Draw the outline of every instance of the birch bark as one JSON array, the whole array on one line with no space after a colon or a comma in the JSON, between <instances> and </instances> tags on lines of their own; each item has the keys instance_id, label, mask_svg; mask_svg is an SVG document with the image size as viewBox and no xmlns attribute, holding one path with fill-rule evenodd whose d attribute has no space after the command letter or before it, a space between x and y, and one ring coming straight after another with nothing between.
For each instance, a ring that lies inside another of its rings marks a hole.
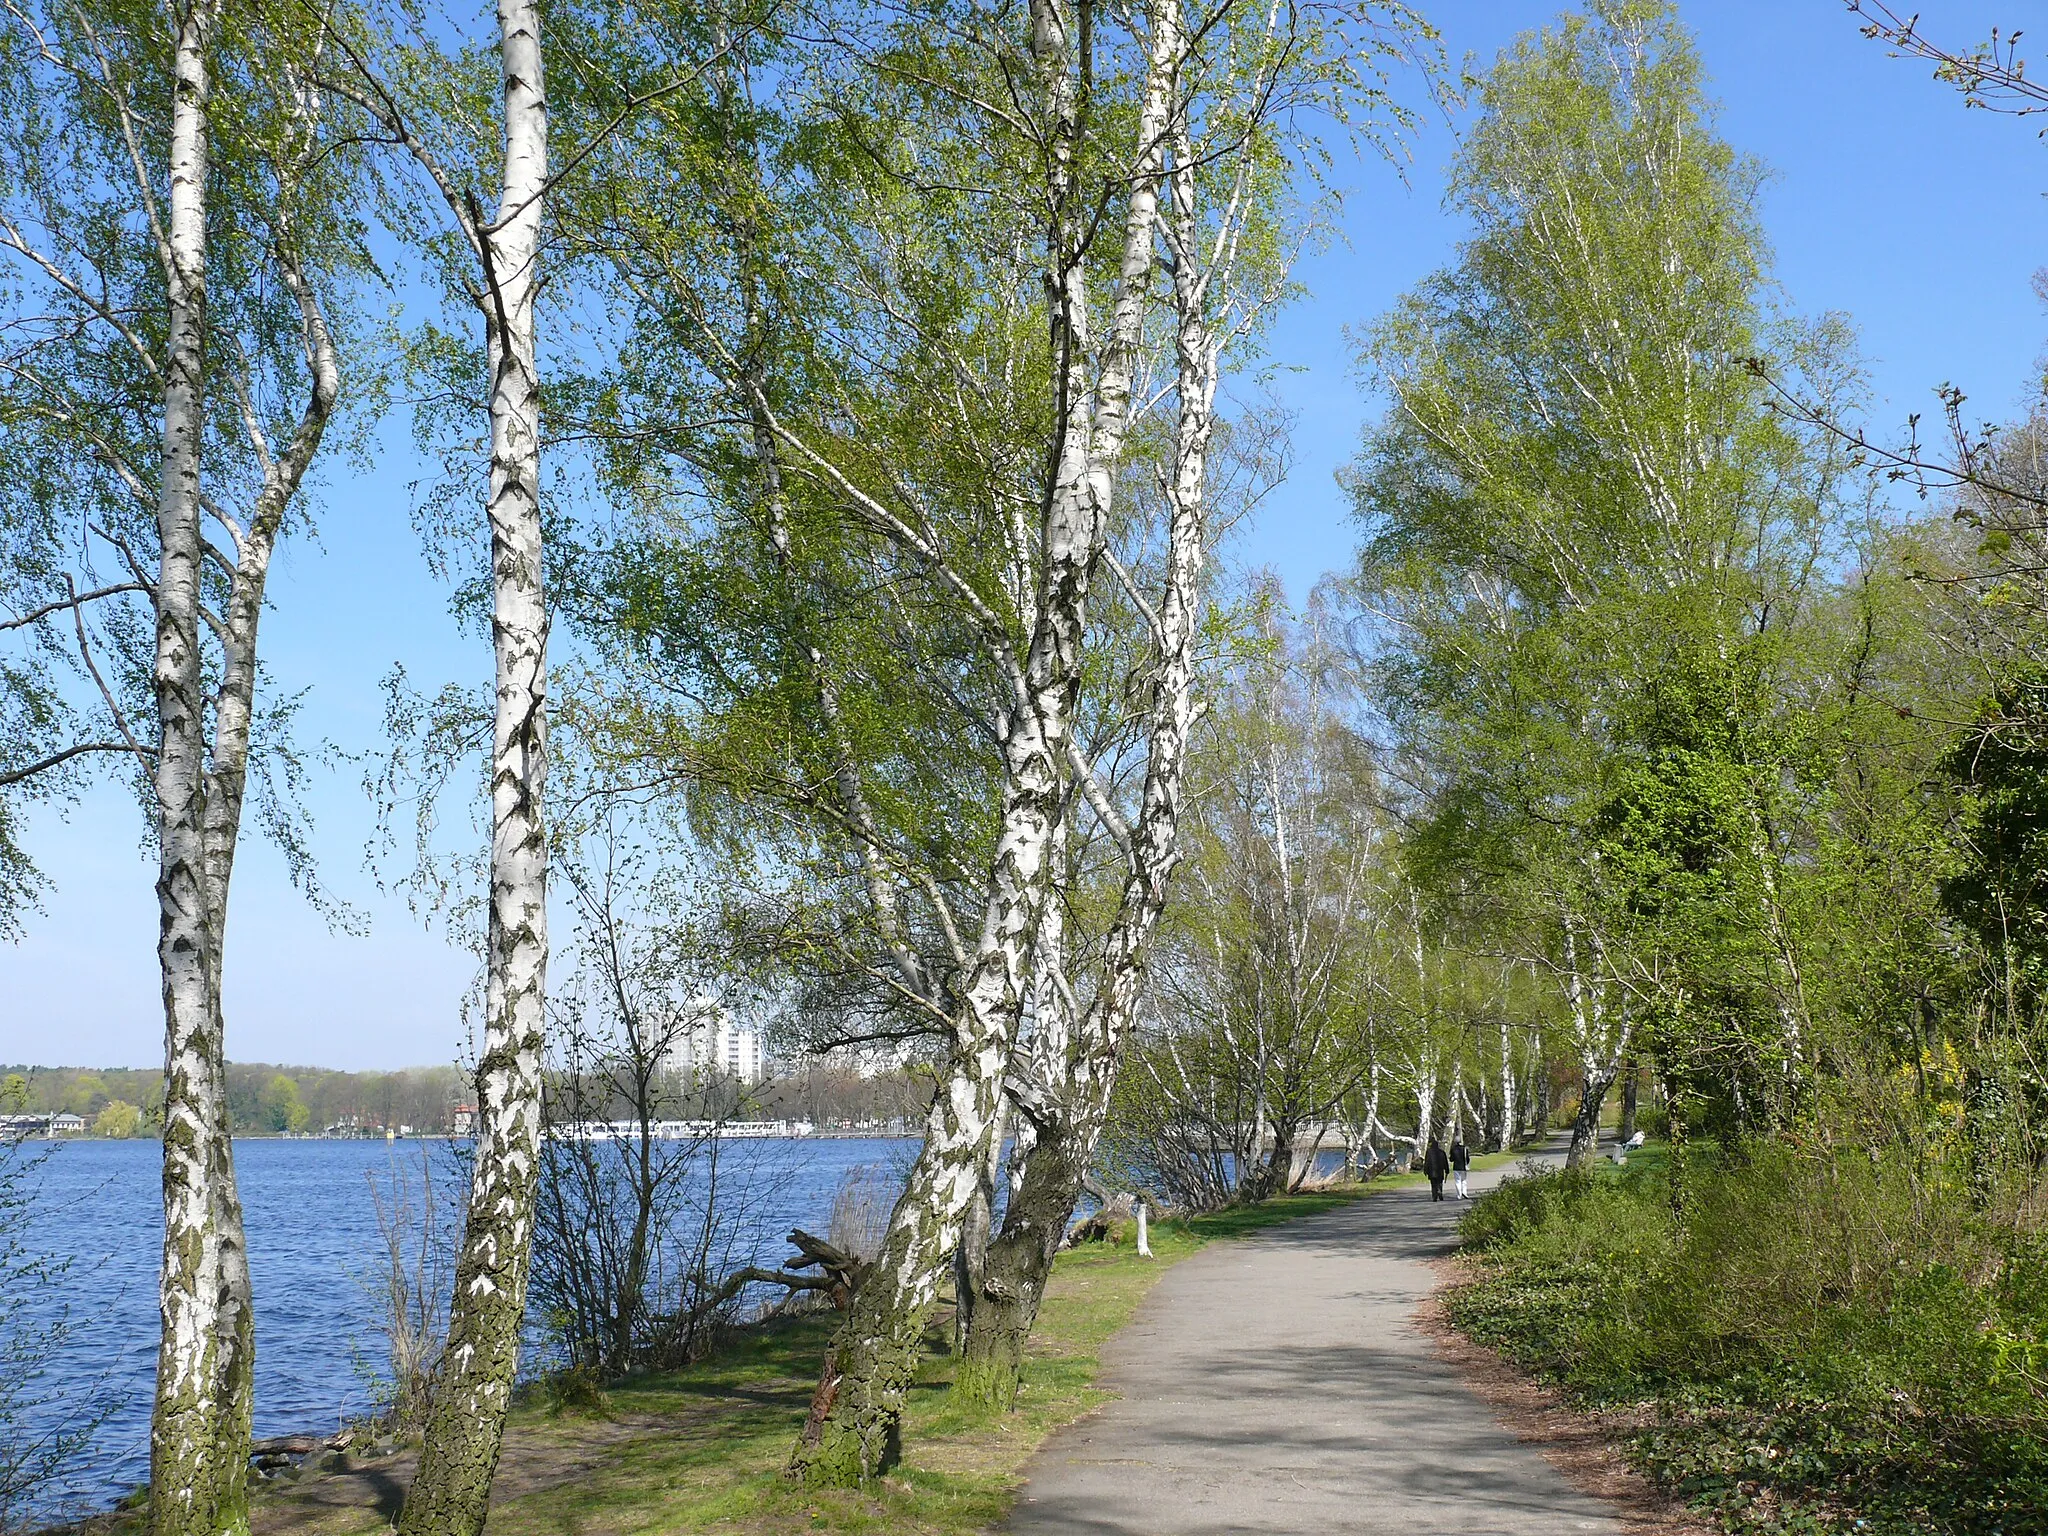
<instances>
[{"instance_id":1,"label":"birch bark","mask_svg":"<svg viewBox=\"0 0 2048 1536\"><path fill-rule=\"evenodd\" d=\"M1497 1127L1493 1140L1495 1151L1508 1151L1517 1139L1518 1087L1513 1056L1513 1033L1507 1013L1503 1009L1498 1020L1500 1096Z\"/></svg>"},{"instance_id":2,"label":"birch bark","mask_svg":"<svg viewBox=\"0 0 2048 1536\"><path fill-rule=\"evenodd\" d=\"M1369 1033L1369 1056L1365 1105L1361 1123L1363 1142L1374 1166L1378 1163L1377 1139L1381 1133L1379 1110L1381 1095L1381 1077L1383 1070L1377 1043L1377 1030Z\"/></svg>"},{"instance_id":3,"label":"birch bark","mask_svg":"<svg viewBox=\"0 0 2048 1536\"><path fill-rule=\"evenodd\" d=\"M1007 1117L1007 1099L999 1096L995 1121L988 1136L980 1180L963 1223L962 1234L954 1256L955 1354L964 1353L986 1269L989 1246L993 1235L994 1193L1002 1172L1002 1153Z\"/></svg>"},{"instance_id":4,"label":"birch bark","mask_svg":"<svg viewBox=\"0 0 2048 1536\"><path fill-rule=\"evenodd\" d=\"M246 1472L252 1408L253 1327L238 1203L234 1199L216 970L219 942L207 871L206 734L200 647L207 228L211 33L217 16L208 0L176 10L168 203L162 248L168 302L153 685L159 717L154 782L159 837L159 958L166 1023L163 1171L164 1232L160 1286L161 1338L151 1436L151 1492L154 1529L168 1536L247 1531Z\"/></svg>"},{"instance_id":5,"label":"birch bark","mask_svg":"<svg viewBox=\"0 0 2048 1536\"><path fill-rule=\"evenodd\" d=\"M1170 212L1163 226L1174 270L1178 407L1164 587L1155 613L1158 654L1147 710L1147 766L1137 817L1130 829L1129 866L1090 1004L1064 1051L1066 1059L1043 1064L1061 1070L1031 1114L1035 1135L1021 1181L985 1263L954 1390L967 1400L1005 1409L1014 1405L1022 1356L1061 1239L1106 1119L1123 1048L1135 1012L1151 941L1178 857L1178 829L1187 751L1195 713L1195 647L1207 535L1207 451L1213 429L1220 346L1209 320L1209 282L1217 273L1199 259L1193 158L1183 129L1175 129ZM1159 7L1155 27L1164 32L1179 19L1170 5ZM1178 32L1160 41L1178 55Z\"/></svg>"},{"instance_id":6,"label":"birch bark","mask_svg":"<svg viewBox=\"0 0 2048 1536\"><path fill-rule=\"evenodd\" d=\"M545 658L548 625L543 586L535 300L542 200L547 178L547 107L544 95L539 11L535 0L499 0L504 122L502 185L496 222L473 230L485 282L491 456L489 496L496 689L491 774L492 819L484 1048L477 1066L478 1124L471 1187L442 1375L424 1436L419 1469L399 1522L404 1536L476 1536L482 1529L516 1372L529 1269L540 1151L545 980L547 851L542 820L546 745Z\"/></svg>"},{"instance_id":7,"label":"birch bark","mask_svg":"<svg viewBox=\"0 0 2048 1536\"><path fill-rule=\"evenodd\" d=\"M209 695L200 656L203 544L201 479L206 361L205 226L210 145L207 109L211 12L196 7L179 18L165 268L172 320L167 336L163 468L158 514L157 649L160 951L167 1021L164 1176L165 1244L159 1294L163 1326L152 1436L152 1512L158 1531L246 1530L246 1470L253 1403L254 1342L252 1296L225 1098L225 1028L221 994L227 907L249 762L260 623L269 567L284 517L319 448L339 394L338 366L325 318L294 250L290 220L280 209L272 236L275 267L299 309L312 393L284 450L275 457L243 389L245 429L263 477L246 529L217 508L212 514L235 540L236 558L219 627L221 679Z\"/></svg>"},{"instance_id":8,"label":"birch bark","mask_svg":"<svg viewBox=\"0 0 2048 1536\"><path fill-rule=\"evenodd\" d=\"M1005 772L1001 831L993 854L980 934L961 983L943 1084L928 1113L925 1143L894 1211L879 1255L855 1296L828 1352L811 1410L788 1466L791 1479L810 1485L858 1485L893 1463L899 1443L900 1418L925 1326L980 1182L1025 995L1034 930L1043 905L1048 855L1064 802L1066 759L1078 690L1088 591L1110 510L1114 470L1122 451L1151 271L1175 35L1155 5L1112 322L1091 381L1084 220L1074 181L1074 155L1084 129L1083 61L1060 0L1031 0L1031 44L1050 123L1047 281L1063 411L1040 526L1035 615L1023 668L1023 697L999 724Z\"/></svg>"},{"instance_id":9,"label":"birch bark","mask_svg":"<svg viewBox=\"0 0 2048 1536\"><path fill-rule=\"evenodd\" d=\"M1566 987L1575 1045L1581 1064L1581 1098L1573 1123L1566 1166L1578 1167L1597 1153L1599 1121L1606 1093L1615 1079L1628 1048L1633 1020L1626 1004L1619 1010L1618 1023L1610 1024L1601 977L1586 974L1580 965L1578 944L1571 922L1565 927ZM1588 944L1598 958L1601 949L1595 933Z\"/></svg>"}]
</instances>

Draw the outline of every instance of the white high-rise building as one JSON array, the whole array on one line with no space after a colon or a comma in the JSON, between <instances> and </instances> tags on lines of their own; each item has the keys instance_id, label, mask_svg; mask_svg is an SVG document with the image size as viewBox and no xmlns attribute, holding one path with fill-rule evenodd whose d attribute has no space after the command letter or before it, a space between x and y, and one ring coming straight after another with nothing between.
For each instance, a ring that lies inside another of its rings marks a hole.
<instances>
[{"instance_id":1,"label":"white high-rise building","mask_svg":"<svg viewBox=\"0 0 2048 1536\"><path fill-rule=\"evenodd\" d=\"M767 1076L767 1056L760 1032L737 1021L730 1010L714 998L702 998L692 1005L692 1019L678 1034L669 1049L664 1067L682 1077L696 1079L717 1076L732 1077L750 1085L762 1081Z\"/></svg>"}]
</instances>

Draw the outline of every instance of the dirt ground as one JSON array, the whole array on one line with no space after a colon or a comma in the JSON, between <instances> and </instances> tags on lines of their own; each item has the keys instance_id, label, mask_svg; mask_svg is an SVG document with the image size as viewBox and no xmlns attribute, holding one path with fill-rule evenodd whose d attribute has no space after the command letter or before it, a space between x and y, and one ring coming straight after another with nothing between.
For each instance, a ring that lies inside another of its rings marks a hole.
<instances>
[{"instance_id":1,"label":"dirt ground","mask_svg":"<svg viewBox=\"0 0 2048 1536\"><path fill-rule=\"evenodd\" d=\"M333 1536L365 1529L367 1512L374 1511L384 1525L394 1522L416 1468L417 1451L409 1448L379 1457L344 1456L338 1465L322 1470L309 1465L295 1480L270 1480L262 1484L264 1495L251 1501L251 1536ZM612 1419L549 1423L544 1432L518 1424L508 1429L493 1489L494 1498L512 1498L561 1486L594 1473L617 1447L641 1437L673 1434L684 1428L688 1417L627 1416Z\"/></svg>"}]
</instances>

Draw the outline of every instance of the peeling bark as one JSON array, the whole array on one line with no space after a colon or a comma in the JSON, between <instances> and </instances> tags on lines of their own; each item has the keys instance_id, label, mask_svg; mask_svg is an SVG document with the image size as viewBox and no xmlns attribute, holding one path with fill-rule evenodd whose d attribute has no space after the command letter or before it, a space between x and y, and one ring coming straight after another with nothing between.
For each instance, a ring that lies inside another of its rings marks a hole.
<instances>
[{"instance_id":1,"label":"peeling bark","mask_svg":"<svg viewBox=\"0 0 2048 1536\"><path fill-rule=\"evenodd\" d=\"M160 943L167 1021L164 1161L165 1243L159 1295L163 1329L152 1431L152 1516L157 1532L233 1532L247 1529L246 1488L254 1383L253 1300L227 1113L222 985L227 907L246 789L261 618L269 568L284 518L321 444L339 394L338 365L325 317L297 259L290 220L280 210L271 255L299 310L312 391L289 441L276 458L246 403L244 423L263 478L247 527L236 530L237 556L220 625L221 678L209 697L199 653L203 407L206 336L207 53L214 13L196 8L179 15L166 276L172 317L167 343L156 682L159 715Z\"/></svg>"},{"instance_id":2,"label":"peeling bark","mask_svg":"<svg viewBox=\"0 0 2048 1536\"><path fill-rule=\"evenodd\" d=\"M953 1395L969 1404L1004 1411L1014 1407L1025 1342L1029 1337L1058 1248L1100 1130L1099 1118L1069 1114L1046 1117L1025 1166L1022 1184L1010 1202L1000 1234L990 1248L964 1352L954 1377Z\"/></svg>"},{"instance_id":3,"label":"peeling bark","mask_svg":"<svg viewBox=\"0 0 2048 1536\"><path fill-rule=\"evenodd\" d=\"M1007 1101L999 1096L995 1123L990 1133L979 1182L966 1217L954 1260L955 1323L955 1353L963 1353L980 1293L993 1228L995 1187L1001 1172Z\"/></svg>"},{"instance_id":4,"label":"peeling bark","mask_svg":"<svg viewBox=\"0 0 2048 1536\"><path fill-rule=\"evenodd\" d=\"M939 1283L960 1239L962 1225L982 1176L1010 1054L1012 1028L1022 997L1029 940L1042 894L1042 868L1060 803L1059 771L1038 719L1020 713L1004 745L1009 772L1003 829L991 870L991 891L944 1078L928 1113L925 1142L891 1218L881 1252L862 1281L832 1345L837 1373L828 1373L787 1469L792 1480L811 1485L855 1486L887 1468L896 1445L902 1409ZM1065 702L1057 696L1043 701L1061 712Z\"/></svg>"},{"instance_id":5,"label":"peeling bark","mask_svg":"<svg viewBox=\"0 0 2048 1536\"><path fill-rule=\"evenodd\" d=\"M1611 1076L1589 1067L1582 1075L1581 1097L1578 1109L1574 1117L1567 1160L1567 1167L1578 1167L1590 1159L1597 1150L1598 1123L1606 1092L1611 1084Z\"/></svg>"}]
</instances>

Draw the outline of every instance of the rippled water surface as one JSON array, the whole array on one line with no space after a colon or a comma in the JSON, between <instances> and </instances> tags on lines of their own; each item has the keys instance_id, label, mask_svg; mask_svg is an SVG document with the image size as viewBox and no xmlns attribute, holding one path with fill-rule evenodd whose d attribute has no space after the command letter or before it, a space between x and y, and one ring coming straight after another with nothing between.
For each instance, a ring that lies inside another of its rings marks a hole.
<instances>
[{"instance_id":1,"label":"rippled water surface","mask_svg":"<svg viewBox=\"0 0 2048 1536\"><path fill-rule=\"evenodd\" d=\"M257 1337L257 1436L332 1429L371 1406L369 1371L383 1346L365 1284L378 1260L379 1227L367 1176L415 1167L426 1144L334 1140L239 1140L234 1147L256 1297ZM102 1392L113 1408L70 1486L53 1492L46 1505L104 1504L146 1479L148 1422L157 1342L156 1278L161 1238L160 1149L152 1141L58 1143L32 1176L38 1195L35 1246L72 1261L60 1292L35 1304L47 1311L64 1306L72 1331L48 1387L65 1404ZM914 1142L818 1138L727 1142L722 1155L733 1187L745 1191L746 1228L762 1261L776 1263L787 1251L781 1239L792 1225L822 1230L844 1172L857 1165L908 1161ZM452 1172L443 1148L436 1167Z\"/></svg>"}]
</instances>

